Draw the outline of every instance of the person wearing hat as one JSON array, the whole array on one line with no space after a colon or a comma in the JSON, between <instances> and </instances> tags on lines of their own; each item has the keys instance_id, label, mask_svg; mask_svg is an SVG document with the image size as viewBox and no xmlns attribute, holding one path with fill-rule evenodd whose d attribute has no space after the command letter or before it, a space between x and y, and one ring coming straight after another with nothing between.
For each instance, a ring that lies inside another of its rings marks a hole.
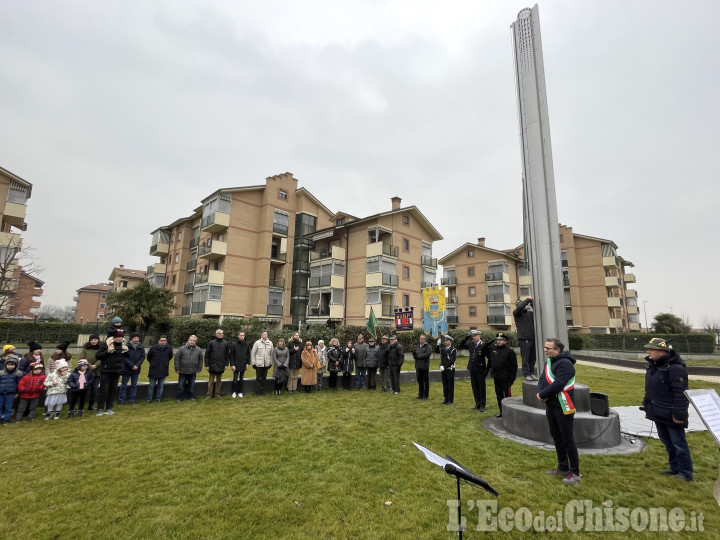
<instances>
[{"instance_id":1,"label":"person wearing hat","mask_svg":"<svg viewBox=\"0 0 720 540\"><path fill-rule=\"evenodd\" d=\"M367 390L376 390L376 377L379 360L379 355L380 347L377 345L374 337L370 336L368 339L368 343L367 352L365 360L365 364L367 372Z\"/></svg>"},{"instance_id":2,"label":"person wearing hat","mask_svg":"<svg viewBox=\"0 0 720 540\"><path fill-rule=\"evenodd\" d=\"M379 376L382 392L387 392L391 389L388 360L389 338L386 334L381 336L378 354L378 360Z\"/></svg>"},{"instance_id":3,"label":"person wearing hat","mask_svg":"<svg viewBox=\"0 0 720 540\"><path fill-rule=\"evenodd\" d=\"M44 390L44 385L45 377L43 364L39 362L33 362L29 367L30 373L23 376L18 383L18 387L19 401L15 417L15 423L20 422L27 410L27 421L33 421L40 397Z\"/></svg>"},{"instance_id":4,"label":"person wearing hat","mask_svg":"<svg viewBox=\"0 0 720 540\"><path fill-rule=\"evenodd\" d=\"M361 333L357 338L357 342L353 346L355 353L355 366L356 370L355 385L355 389L358 390L364 389L366 384L366 371L365 360L368 346L364 341L364 337Z\"/></svg>"},{"instance_id":5,"label":"person wearing hat","mask_svg":"<svg viewBox=\"0 0 720 540\"><path fill-rule=\"evenodd\" d=\"M7 344L3 347L2 360L0 366L0 370L4 369L6 361L12 357L17 361L16 366L19 362L19 358L16 352L14 345Z\"/></svg>"},{"instance_id":6,"label":"person wearing hat","mask_svg":"<svg viewBox=\"0 0 720 540\"><path fill-rule=\"evenodd\" d=\"M449 335L444 335L444 345L441 351L441 358L440 367L444 398L443 405L448 405L453 404L454 400L455 365L457 355L457 351L453 345L453 338Z\"/></svg>"},{"instance_id":7,"label":"person wearing hat","mask_svg":"<svg viewBox=\"0 0 720 540\"><path fill-rule=\"evenodd\" d=\"M138 333L133 333L130 340L127 345L128 349L128 355L125 359L121 374L120 385L118 391L118 405L123 405L126 400L128 382L130 382L129 404L135 405L137 390L137 385L141 367L144 362L146 353Z\"/></svg>"},{"instance_id":8,"label":"person wearing hat","mask_svg":"<svg viewBox=\"0 0 720 540\"><path fill-rule=\"evenodd\" d=\"M390 382L394 396L400 393L400 370L404 360L404 349L401 344L397 341L397 336L394 335L389 338L389 345L387 353L388 363L390 374Z\"/></svg>"},{"instance_id":9,"label":"person wearing hat","mask_svg":"<svg viewBox=\"0 0 720 540\"><path fill-rule=\"evenodd\" d=\"M84 359L80 359L77 366L73 372L68 378L67 383L69 390L69 409L67 417L69 419L73 418L75 414L75 407L78 406L77 417L80 418L84 415L85 400L93 378L92 370L90 370L88 361Z\"/></svg>"},{"instance_id":10,"label":"person wearing hat","mask_svg":"<svg viewBox=\"0 0 720 540\"><path fill-rule=\"evenodd\" d=\"M487 351L490 374L494 381L495 392L500 413L495 416L501 419L502 415L502 402L504 398L511 397L511 388L516 378L517 372L517 356L514 350L507 345L508 339L506 335L502 332L497 332L495 339L495 345Z\"/></svg>"},{"instance_id":11,"label":"person wearing hat","mask_svg":"<svg viewBox=\"0 0 720 540\"><path fill-rule=\"evenodd\" d=\"M67 401L67 394L68 390L67 381L69 377L69 367L67 362L63 359L58 359L55 364L55 370L48 374L45 379L46 397L45 403L46 409L46 415L45 420L53 419L57 421L60 417L60 413L63 406Z\"/></svg>"},{"instance_id":12,"label":"person wearing hat","mask_svg":"<svg viewBox=\"0 0 720 540\"><path fill-rule=\"evenodd\" d=\"M469 357L467 368L469 372L472 390L475 403L473 410L477 410L481 412L485 411L487 394L486 387L486 381L487 371L485 353L485 348L481 338L481 332L473 329L471 332L471 340L468 345Z\"/></svg>"},{"instance_id":13,"label":"person wearing hat","mask_svg":"<svg viewBox=\"0 0 720 540\"><path fill-rule=\"evenodd\" d=\"M96 354L100 347L100 341L99 334L94 333L89 335L89 340L84 345L80 355L80 360L86 360L89 365L89 370L93 375L88 392L88 411L93 411L98 392L101 372L101 364L100 360L96 359Z\"/></svg>"},{"instance_id":14,"label":"person wearing hat","mask_svg":"<svg viewBox=\"0 0 720 540\"><path fill-rule=\"evenodd\" d=\"M516 307L513 312L521 354L522 364L522 373L526 380L537 380L535 373L536 360L535 339L534 314L532 310L533 302L533 298L529 296L523 300L516 301Z\"/></svg>"},{"instance_id":15,"label":"person wearing hat","mask_svg":"<svg viewBox=\"0 0 720 540\"><path fill-rule=\"evenodd\" d=\"M107 338L108 338L112 338L118 330L123 330L123 321L119 316L115 316L112 320L110 325L107 330ZM105 342L110 343L110 339Z\"/></svg>"},{"instance_id":16,"label":"person wearing hat","mask_svg":"<svg viewBox=\"0 0 720 540\"><path fill-rule=\"evenodd\" d=\"M416 374L419 390L416 399L425 400L429 399L429 376L430 358L432 354L432 346L427 342L427 338L424 334L419 336L419 343L412 354L415 361Z\"/></svg>"},{"instance_id":17,"label":"person wearing hat","mask_svg":"<svg viewBox=\"0 0 720 540\"><path fill-rule=\"evenodd\" d=\"M684 392L688 389L688 377L686 365L676 351L671 348L666 340L659 338L653 338L645 345L647 366L645 382L645 394L642 405L647 418L655 423L659 437L665 446L668 454L668 468L660 472L670 475L679 480L693 481L693 465L684 430L688 427L688 412L689 402Z\"/></svg>"},{"instance_id":18,"label":"person wearing hat","mask_svg":"<svg viewBox=\"0 0 720 540\"><path fill-rule=\"evenodd\" d=\"M4 369L0 370L0 423L4 424L8 423L12 415L13 409L13 404L16 397L18 397L18 385L19 381L24 375L18 368L18 360L14 356L7 358Z\"/></svg>"},{"instance_id":19,"label":"person wearing hat","mask_svg":"<svg viewBox=\"0 0 720 540\"><path fill-rule=\"evenodd\" d=\"M59 360L64 360L67 364L69 368L72 360L72 354L66 351L69 346L69 342L63 342L58 344L53 355L49 358L46 367L46 375L55 371L56 369L56 365Z\"/></svg>"},{"instance_id":20,"label":"person wearing hat","mask_svg":"<svg viewBox=\"0 0 720 540\"><path fill-rule=\"evenodd\" d=\"M101 364L100 387L98 396L97 411L96 416L101 416L104 414L111 415L115 414L113 408L118 386L119 378L129 354L127 345L124 344L124 330L117 330L110 340L110 344L102 343L96 354L96 359L100 360Z\"/></svg>"},{"instance_id":21,"label":"person wearing hat","mask_svg":"<svg viewBox=\"0 0 720 540\"><path fill-rule=\"evenodd\" d=\"M18 368L26 375L31 372L30 366L34 363L41 363L44 372L45 367L42 354L42 345L41 345L34 341L29 341L27 344L29 349L28 353L26 353L20 361Z\"/></svg>"}]
</instances>

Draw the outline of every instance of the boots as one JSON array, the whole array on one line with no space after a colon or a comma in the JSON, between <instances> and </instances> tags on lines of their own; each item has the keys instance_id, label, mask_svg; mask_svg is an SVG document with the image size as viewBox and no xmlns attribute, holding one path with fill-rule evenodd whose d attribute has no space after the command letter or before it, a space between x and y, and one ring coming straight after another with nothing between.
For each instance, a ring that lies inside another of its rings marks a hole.
<instances>
[{"instance_id":1,"label":"boots","mask_svg":"<svg viewBox=\"0 0 720 540\"><path fill-rule=\"evenodd\" d=\"M67 414L67 419L72 419L74 417L75 413L75 411L73 410L69 410Z\"/></svg>"},{"instance_id":2,"label":"boots","mask_svg":"<svg viewBox=\"0 0 720 540\"><path fill-rule=\"evenodd\" d=\"M84 412L83 410L79 410L77 413L77 417L79 418L83 417Z\"/></svg>"},{"instance_id":3,"label":"boots","mask_svg":"<svg viewBox=\"0 0 720 540\"><path fill-rule=\"evenodd\" d=\"M59 412L55 412L53 418L54 420L58 420L60 417L60 412L58 411Z\"/></svg>"}]
</instances>

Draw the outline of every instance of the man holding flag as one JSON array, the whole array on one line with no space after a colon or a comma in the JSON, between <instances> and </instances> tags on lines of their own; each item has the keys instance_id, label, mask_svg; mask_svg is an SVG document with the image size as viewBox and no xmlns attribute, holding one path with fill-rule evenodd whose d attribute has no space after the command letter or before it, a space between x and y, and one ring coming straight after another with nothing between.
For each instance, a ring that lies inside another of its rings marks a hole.
<instances>
[{"instance_id":1,"label":"man holding flag","mask_svg":"<svg viewBox=\"0 0 720 540\"><path fill-rule=\"evenodd\" d=\"M557 468L546 473L555 476L561 476L564 483L574 484L580 481L579 460L578 452L574 439L573 427L574 415L576 411L574 403L575 364L576 360L572 355L564 350L564 344L555 338L548 338L544 345L544 350L547 360L544 372L538 383L536 398L546 403L546 416L549 425L549 429L555 445L558 463Z\"/></svg>"}]
</instances>

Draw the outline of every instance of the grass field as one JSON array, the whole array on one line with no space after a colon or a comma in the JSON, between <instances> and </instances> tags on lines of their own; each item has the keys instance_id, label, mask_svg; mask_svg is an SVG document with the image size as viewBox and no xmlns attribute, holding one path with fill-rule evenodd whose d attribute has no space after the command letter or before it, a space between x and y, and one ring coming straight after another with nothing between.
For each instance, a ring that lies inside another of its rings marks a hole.
<instances>
[{"instance_id":1,"label":"grass field","mask_svg":"<svg viewBox=\"0 0 720 540\"><path fill-rule=\"evenodd\" d=\"M341 391L191 402L125 406L116 415L3 426L0 432L3 454L0 470L6 495L0 518L0 530L4 538L453 538L458 534L446 531L456 495L454 480L424 459L412 440L444 455L448 452L499 490L498 506L554 514L572 500L588 500L598 507L610 500L613 507L680 507L688 517L702 513L706 538L717 538L720 533L720 516L711 490L718 475L719 452L709 433L689 434L697 481L685 484L657 473L666 466L666 452L659 441L650 440L644 452L623 456L581 456L582 483L570 487L544 473L555 466L554 453L499 439L482 428L482 421L497 412L491 385L488 381L488 411L482 414L472 410L470 381L457 381L455 406L441 406L441 384L431 383L429 402L415 401L416 385L404 385L401 394ZM643 391L643 375L578 366L577 380L597 391L609 393L612 406L639 404ZM542 532L475 532L478 521L477 501L492 499L487 493L462 486L463 512L467 519L466 538L531 538L547 535ZM557 537L602 538L679 538L695 536L691 533L571 532L566 526ZM705 383L691 387L714 387Z\"/></svg>"}]
</instances>

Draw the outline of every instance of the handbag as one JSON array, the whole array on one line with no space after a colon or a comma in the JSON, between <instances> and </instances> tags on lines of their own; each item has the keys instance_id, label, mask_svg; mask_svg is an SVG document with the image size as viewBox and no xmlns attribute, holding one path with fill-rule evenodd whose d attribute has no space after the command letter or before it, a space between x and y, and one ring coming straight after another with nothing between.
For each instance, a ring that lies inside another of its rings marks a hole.
<instances>
[{"instance_id":1,"label":"handbag","mask_svg":"<svg viewBox=\"0 0 720 540\"><path fill-rule=\"evenodd\" d=\"M317 371L322 369L322 366L320 360L318 359L315 366Z\"/></svg>"}]
</instances>

